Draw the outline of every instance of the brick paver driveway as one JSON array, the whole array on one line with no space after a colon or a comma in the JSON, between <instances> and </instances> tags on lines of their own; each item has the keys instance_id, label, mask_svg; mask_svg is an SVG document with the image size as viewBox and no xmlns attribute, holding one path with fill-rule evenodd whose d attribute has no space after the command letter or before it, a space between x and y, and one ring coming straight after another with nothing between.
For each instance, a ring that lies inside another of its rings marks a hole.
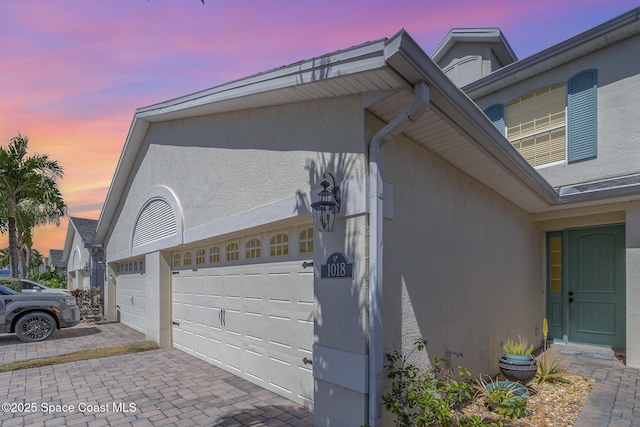
<instances>
[{"instance_id":1,"label":"brick paver driveway","mask_svg":"<svg viewBox=\"0 0 640 427\"><path fill-rule=\"evenodd\" d=\"M312 426L312 414L305 408L175 349L168 348L148 352L104 358L4 373L0 373L0 423L3 427L28 425L33 426L156 426L165 425L188 426ZM143 336L123 325L92 325L101 332L88 333L80 332L77 341L92 340L96 345L107 346L120 344L112 341L116 337L138 341ZM0 354L21 354L11 348L23 344L9 341L4 335L0 339ZM65 351L54 339L39 344L50 352ZM46 352L32 347L30 354L42 354ZM72 343L75 339L64 338L58 341Z\"/></svg>"}]
</instances>

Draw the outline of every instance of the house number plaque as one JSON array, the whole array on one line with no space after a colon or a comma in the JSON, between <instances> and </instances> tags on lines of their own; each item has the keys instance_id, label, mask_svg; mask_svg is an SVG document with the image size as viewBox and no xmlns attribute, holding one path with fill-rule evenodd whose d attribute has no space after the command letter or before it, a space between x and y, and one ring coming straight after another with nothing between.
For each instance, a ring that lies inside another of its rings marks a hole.
<instances>
[{"instance_id":1,"label":"house number plaque","mask_svg":"<svg viewBox=\"0 0 640 427\"><path fill-rule=\"evenodd\" d=\"M349 262L345 255L341 253L335 253L330 255L325 265L321 265L321 278L353 278L353 263L349 263Z\"/></svg>"}]
</instances>

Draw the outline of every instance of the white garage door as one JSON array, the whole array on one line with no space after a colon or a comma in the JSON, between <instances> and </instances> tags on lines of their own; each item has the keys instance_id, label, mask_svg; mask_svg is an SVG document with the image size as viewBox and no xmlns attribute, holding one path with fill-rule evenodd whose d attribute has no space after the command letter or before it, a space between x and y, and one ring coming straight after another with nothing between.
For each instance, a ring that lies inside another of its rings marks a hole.
<instances>
[{"instance_id":1,"label":"white garage door","mask_svg":"<svg viewBox=\"0 0 640 427\"><path fill-rule=\"evenodd\" d=\"M116 282L116 305L119 312L120 322L143 333L146 333L145 312L146 299L145 290L145 284L144 265L142 261L131 262L118 264L118 274Z\"/></svg>"},{"instance_id":2,"label":"white garage door","mask_svg":"<svg viewBox=\"0 0 640 427\"><path fill-rule=\"evenodd\" d=\"M288 261L189 269L182 269L173 273L173 341L175 347L310 408L313 408L313 386L312 367L304 361L310 360L313 341L313 268L302 268L302 261Z\"/></svg>"}]
</instances>

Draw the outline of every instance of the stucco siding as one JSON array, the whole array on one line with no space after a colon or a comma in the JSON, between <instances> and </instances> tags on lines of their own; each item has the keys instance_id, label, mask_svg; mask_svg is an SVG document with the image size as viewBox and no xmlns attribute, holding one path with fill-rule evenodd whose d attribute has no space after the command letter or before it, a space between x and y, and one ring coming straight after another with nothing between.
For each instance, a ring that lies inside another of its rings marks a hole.
<instances>
[{"instance_id":1,"label":"stucco siding","mask_svg":"<svg viewBox=\"0 0 640 427\"><path fill-rule=\"evenodd\" d=\"M590 69L596 69L598 85L597 99L598 131L597 158L569 164L566 163L537 168L538 172L554 187L595 180L600 178L640 172L640 152L637 148L640 131L640 123L637 119L637 95L640 91L640 56L628 54L640 50L640 36L636 36L555 68L524 81L513 84L487 96L473 100L483 109L497 103L506 105L521 96L534 90L557 84L566 84L571 77L579 72Z\"/></svg>"},{"instance_id":2,"label":"stucco siding","mask_svg":"<svg viewBox=\"0 0 640 427\"><path fill-rule=\"evenodd\" d=\"M130 248L132 230L143 195L153 186L165 186L173 191L182 209L184 232L282 200L299 197L319 186L319 178L324 170L333 171L340 180L364 174L365 164L363 138L363 116L358 96L329 100L193 118L154 124L150 128L125 193L108 241L108 255L125 254ZM302 202L291 215L309 213L309 206Z\"/></svg>"},{"instance_id":3,"label":"stucco siding","mask_svg":"<svg viewBox=\"0 0 640 427\"><path fill-rule=\"evenodd\" d=\"M496 373L503 340L520 336L539 342L543 339L539 332L544 314L542 260L543 235L533 227L528 214L471 178L403 136L385 148L385 180L393 185L394 217L384 223L384 245L385 351L402 348L407 351L418 336L427 339L429 357L439 357L470 369L475 373ZM448 356L446 351L462 353L464 357Z\"/></svg>"}]
</instances>

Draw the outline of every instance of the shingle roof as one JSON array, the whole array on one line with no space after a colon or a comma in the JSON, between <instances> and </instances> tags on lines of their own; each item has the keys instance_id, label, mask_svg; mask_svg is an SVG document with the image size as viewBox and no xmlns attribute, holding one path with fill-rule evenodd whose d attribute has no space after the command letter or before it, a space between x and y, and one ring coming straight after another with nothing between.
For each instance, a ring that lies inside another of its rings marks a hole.
<instances>
[{"instance_id":1,"label":"shingle roof","mask_svg":"<svg viewBox=\"0 0 640 427\"><path fill-rule=\"evenodd\" d=\"M70 217L70 220L74 227L76 231L80 236L82 240L85 245L94 243L95 236L98 223L98 221L96 220L81 218L74 217Z\"/></svg>"},{"instance_id":2,"label":"shingle roof","mask_svg":"<svg viewBox=\"0 0 640 427\"><path fill-rule=\"evenodd\" d=\"M63 250L50 249L49 256L49 264L55 267L62 267L66 264L62 262L63 252Z\"/></svg>"}]
</instances>

